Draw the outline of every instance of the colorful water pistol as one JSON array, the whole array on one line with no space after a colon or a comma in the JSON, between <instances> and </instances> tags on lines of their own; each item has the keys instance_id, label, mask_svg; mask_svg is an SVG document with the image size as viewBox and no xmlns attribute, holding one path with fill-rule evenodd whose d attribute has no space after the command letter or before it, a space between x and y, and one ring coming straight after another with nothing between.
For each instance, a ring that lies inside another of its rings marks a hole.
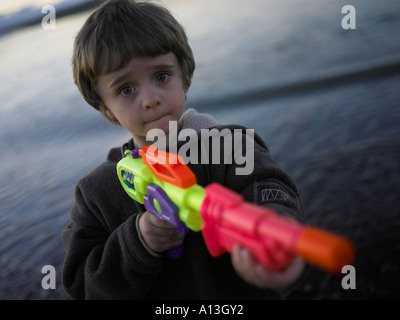
<instances>
[{"instance_id":1,"label":"colorful water pistol","mask_svg":"<svg viewBox=\"0 0 400 320\"><path fill-rule=\"evenodd\" d=\"M175 225L179 233L185 234L191 230L195 232L201 231L209 252L213 257L217 257L227 252L232 252L235 245L239 244L251 251L256 260L272 271L278 271L286 267L296 256L300 256L307 262L330 273L341 273L342 267L353 263L355 251L353 243L346 237L315 227L307 226L279 214L268 208L244 201L242 196L217 183L212 183L204 188L197 184L196 176L184 162L181 157L158 149L153 144L145 147L126 151L124 158L120 160L117 166L117 174L124 189L130 197L144 205L147 210L155 214L161 219ZM183 245L172 249L167 252L170 258L178 258L183 252ZM168 161L159 161L164 158Z\"/></svg>"}]
</instances>

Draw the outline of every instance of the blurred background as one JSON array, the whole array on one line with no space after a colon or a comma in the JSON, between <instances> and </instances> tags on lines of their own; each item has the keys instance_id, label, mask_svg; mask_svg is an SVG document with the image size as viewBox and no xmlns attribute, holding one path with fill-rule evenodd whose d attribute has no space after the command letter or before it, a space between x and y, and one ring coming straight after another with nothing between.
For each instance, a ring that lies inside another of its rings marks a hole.
<instances>
[{"instance_id":1,"label":"blurred background","mask_svg":"<svg viewBox=\"0 0 400 320\"><path fill-rule=\"evenodd\" d=\"M340 283L344 275L333 275L311 268L309 278L287 299L396 299L400 298L400 70L400 0L354 0L350 3L346 0L249 0L165 0L159 2L167 6L184 26L196 59L196 69L186 106L214 115L218 121L241 124L253 129L266 141L273 156L295 180L302 198L305 213L309 223L350 237L356 245L356 288L345 290ZM60 235L68 223L76 181L106 159L109 148L120 145L130 138L121 128L109 123L83 100L73 82L71 64L73 39L85 20L100 2L90 0L0 0L0 300L52 300L69 299L61 284L61 272L65 252ZM54 265L56 272L56 289L43 290L41 269L46 265ZM356 29L343 29L341 24L344 16L341 9L349 3L356 9ZM47 13L42 13L43 5L53 5L56 10L56 29L43 29L42 20Z\"/></svg>"}]
</instances>

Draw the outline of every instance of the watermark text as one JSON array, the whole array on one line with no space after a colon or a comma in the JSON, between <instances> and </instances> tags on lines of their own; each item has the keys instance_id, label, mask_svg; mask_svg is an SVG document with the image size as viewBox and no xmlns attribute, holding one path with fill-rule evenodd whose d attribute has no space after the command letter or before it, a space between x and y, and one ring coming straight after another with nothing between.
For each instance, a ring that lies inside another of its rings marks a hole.
<instances>
[{"instance_id":1,"label":"watermark text","mask_svg":"<svg viewBox=\"0 0 400 320\"><path fill-rule=\"evenodd\" d=\"M56 29L56 11L54 6L50 5L46 5L42 7L42 11L40 11L44 14L46 14L42 19L42 28L45 30Z\"/></svg>"},{"instance_id":2,"label":"watermark text","mask_svg":"<svg viewBox=\"0 0 400 320\"><path fill-rule=\"evenodd\" d=\"M211 129L202 129L199 134L193 129L188 128L181 130L178 135L178 126L177 121L170 121L168 134L162 130L157 128L149 130L146 136L146 140L155 143L147 150L158 163L165 164L176 164L178 160L178 156L182 158L184 164L209 164L211 159L211 164L230 164L234 163L238 165L235 169L237 175L248 175L252 173L254 169L254 130L250 129L230 129L226 128L219 130L215 128ZM163 149L168 145L169 149L169 159L165 159L165 154L155 154L156 149ZM178 141L183 142L178 152L177 147Z\"/></svg>"}]
</instances>

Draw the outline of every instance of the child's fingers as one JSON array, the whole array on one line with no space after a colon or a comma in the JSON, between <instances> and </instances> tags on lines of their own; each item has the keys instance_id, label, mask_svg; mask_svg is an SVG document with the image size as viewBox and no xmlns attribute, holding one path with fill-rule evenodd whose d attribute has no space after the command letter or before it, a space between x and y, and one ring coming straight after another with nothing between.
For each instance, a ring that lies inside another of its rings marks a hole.
<instances>
[{"instance_id":1,"label":"child's fingers","mask_svg":"<svg viewBox=\"0 0 400 320\"><path fill-rule=\"evenodd\" d=\"M294 259L292 263L288 265L288 267L281 271L275 272L270 271L255 260L250 251L237 245L232 252L232 263L238 275L248 282L258 287L265 288L278 289L286 287L295 281L303 270L304 266L304 261L299 258Z\"/></svg>"},{"instance_id":2,"label":"child's fingers","mask_svg":"<svg viewBox=\"0 0 400 320\"><path fill-rule=\"evenodd\" d=\"M175 226L167 222L160 219L151 212L147 211L140 217L139 224L139 228L142 236L148 246L153 250L157 252L161 252L177 246L182 244L184 236L179 234Z\"/></svg>"},{"instance_id":3,"label":"child's fingers","mask_svg":"<svg viewBox=\"0 0 400 320\"><path fill-rule=\"evenodd\" d=\"M143 215L147 215L146 219L147 218L149 222L150 223L156 227L160 228L169 229L176 229L176 226L175 226L167 221L160 219L157 215L152 213L149 211L148 211Z\"/></svg>"},{"instance_id":4,"label":"child's fingers","mask_svg":"<svg viewBox=\"0 0 400 320\"><path fill-rule=\"evenodd\" d=\"M269 282L270 278L270 273L266 271L266 269L259 265L249 251L245 249L238 245L236 245L232 253L232 262L235 269L239 276L248 282L255 285L260 286Z\"/></svg>"}]
</instances>

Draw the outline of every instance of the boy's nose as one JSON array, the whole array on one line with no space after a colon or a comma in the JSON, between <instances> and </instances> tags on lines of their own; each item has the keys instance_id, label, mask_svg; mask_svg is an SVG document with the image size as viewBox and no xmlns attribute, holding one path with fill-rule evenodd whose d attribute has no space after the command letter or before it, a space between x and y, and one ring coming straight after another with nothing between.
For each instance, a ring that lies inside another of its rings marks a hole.
<instances>
[{"instance_id":1,"label":"boy's nose","mask_svg":"<svg viewBox=\"0 0 400 320\"><path fill-rule=\"evenodd\" d=\"M149 85L150 86L146 86L142 87L141 93L141 97L142 107L145 109L150 109L155 107L160 104L161 100L159 94L156 89L153 86Z\"/></svg>"}]
</instances>

